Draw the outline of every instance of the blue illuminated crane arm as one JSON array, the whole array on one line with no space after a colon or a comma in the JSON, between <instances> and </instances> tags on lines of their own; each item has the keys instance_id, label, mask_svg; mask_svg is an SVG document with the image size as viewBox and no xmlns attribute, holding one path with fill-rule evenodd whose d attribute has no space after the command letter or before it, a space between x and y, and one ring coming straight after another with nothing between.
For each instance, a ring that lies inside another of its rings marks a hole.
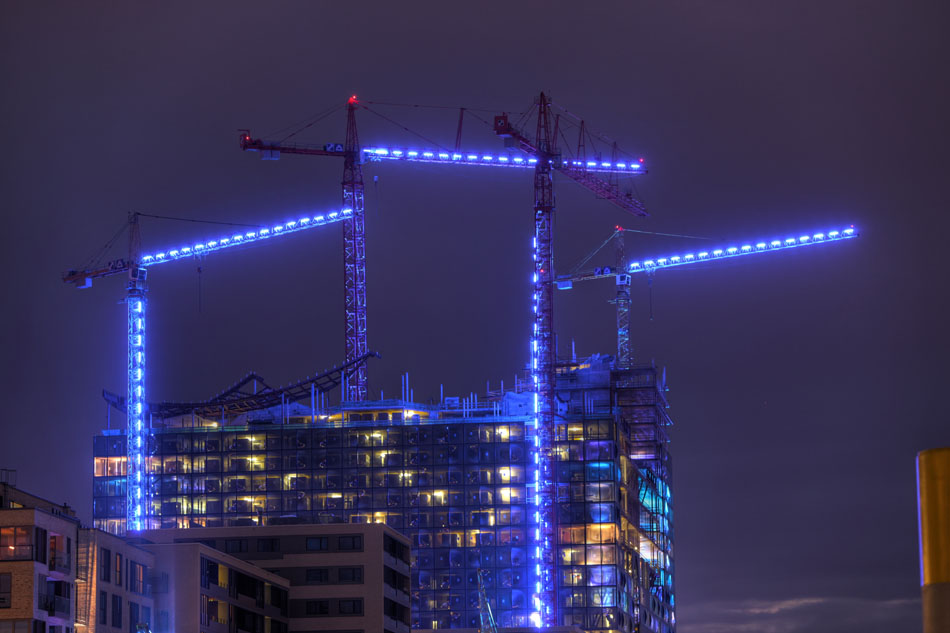
<instances>
[{"instance_id":1,"label":"blue illuminated crane arm","mask_svg":"<svg viewBox=\"0 0 950 633\"><path fill-rule=\"evenodd\" d=\"M176 248L144 255L140 259L139 265L145 267L189 257L198 256L255 242L301 231L342 221L352 216L352 209L345 208L338 211L312 216L305 216L295 220L256 230L222 236L216 239L184 245Z\"/></svg>"},{"instance_id":2,"label":"blue illuminated crane arm","mask_svg":"<svg viewBox=\"0 0 950 633\"><path fill-rule=\"evenodd\" d=\"M524 168L534 168L538 161L537 155L529 152L452 152L444 150L426 149L417 149L401 147L372 146L362 148L362 157L364 162L392 161L491 167ZM643 164L637 161L615 163L564 159L558 157L551 160L552 167L563 172L582 170L587 172L614 174L639 175L648 172Z\"/></svg>"},{"instance_id":3,"label":"blue illuminated crane arm","mask_svg":"<svg viewBox=\"0 0 950 633\"><path fill-rule=\"evenodd\" d=\"M642 272L650 273L658 269L682 266L705 262L759 254L801 247L812 246L856 238L859 235L853 225L843 229L811 234L801 234L797 237L790 237L732 245L699 251L653 258L630 262L626 267L626 272L630 274Z\"/></svg>"},{"instance_id":4,"label":"blue illuminated crane arm","mask_svg":"<svg viewBox=\"0 0 950 633\"><path fill-rule=\"evenodd\" d=\"M687 253L651 258L629 262L622 270L614 266L597 267L589 270L578 271L556 277L555 281L559 289L571 289L573 282L610 277L615 277L619 274L651 273L659 269L683 266L795 248L842 241L858 237L860 233L852 226L842 229L771 240L743 243Z\"/></svg>"}]
</instances>

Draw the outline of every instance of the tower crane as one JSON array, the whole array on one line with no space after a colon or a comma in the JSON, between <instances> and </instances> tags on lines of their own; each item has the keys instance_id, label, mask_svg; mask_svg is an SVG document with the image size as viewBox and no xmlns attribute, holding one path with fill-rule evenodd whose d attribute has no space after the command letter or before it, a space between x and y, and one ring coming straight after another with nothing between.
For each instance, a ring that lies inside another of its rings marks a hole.
<instances>
[{"instance_id":1,"label":"tower crane","mask_svg":"<svg viewBox=\"0 0 950 633\"><path fill-rule=\"evenodd\" d=\"M555 277L556 287L561 290L570 290L575 282L611 278L616 279L616 297L610 301L617 306L617 346L616 363L618 368L627 368L632 361L630 343L630 321L629 316L631 276L641 273L651 276L660 269L694 265L739 257L782 251L792 248L814 246L856 238L860 235L853 226L810 234L799 233L783 238L742 242L737 241L731 244L686 253L647 258L627 262L624 257L624 235L628 230L617 226L612 234L569 272ZM585 265L598 253L611 243L615 244L617 266L604 266L584 269Z\"/></svg>"},{"instance_id":2,"label":"tower crane","mask_svg":"<svg viewBox=\"0 0 950 633\"><path fill-rule=\"evenodd\" d=\"M615 181L618 175L639 175L647 172L641 159L627 162L587 160L584 149L585 125L581 122L577 155L571 159L564 157L557 146L560 117L552 114L552 103L543 92L535 103L535 129L533 138L512 123L506 112L494 117L493 130L509 151L500 153L464 153L459 151L460 132L456 135L456 151L385 147L359 147L354 112L360 104L354 95L347 103L347 141L345 147L329 144L322 148L283 144L253 139L248 131L241 132L241 149L262 152L262 158L277 158L281 153L345 157L345 164L354 166L344 169L344 199L349 185L354 193L352 231L346 245L347 302L351 301L350 288L355 288L355 304L363 309L361 322L359 314L347 309L347 354L365 344L365 276L364 217L362 205L362 174L356 169L360 162L409 162L532 169L534 178L533 296L532 300L533 320L530 347L530 368L535 397L536 447L539 457L535 478L538 529L535 560L536 582L533 597L533 620L536 625L552 625L556 620L554 473L554 404L556 371L553 294L554 284L553 225L555 202L553 173L558 173L635 216L648 216L645 205L631 194L621 192ZM349 396L355 400L360 393L355 385ZM351 333L363 338L351 344Z\"/></svg>"},{"instance_id":3,"label":"tower crane","mask_svg":"<svg viewBox=\"0 0 950 633\"><path fill-rule=\"evenodd\" d=\"M119 258L100 265L70 270L62 275L63 281L84 289L90 287L93 280L124 273L128 275L126 299L127 311L127 396L125 401L127 417L127 469L126 530L135 532L144 529L148 494L146 452L149 414L146 396L146 345L147 269L153 266L182 259L187 259L329 224L346 221L354 215L353 209L345 208L331 213L305 217L252 231L227 235L150 254L140 254L139 213L130 213L127 227L129 236L128 258Z\"/></svg>"}]
</instances>

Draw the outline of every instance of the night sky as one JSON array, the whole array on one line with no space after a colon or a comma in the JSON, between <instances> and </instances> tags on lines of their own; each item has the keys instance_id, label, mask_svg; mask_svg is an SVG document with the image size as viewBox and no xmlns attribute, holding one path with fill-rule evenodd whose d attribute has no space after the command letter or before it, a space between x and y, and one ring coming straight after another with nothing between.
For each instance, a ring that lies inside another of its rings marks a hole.
<instances>
[{"instance_id":1,"label":"night sky","mask_svg":"<svg viewBox=\"0 0 950 633\"><path fill-rule=\"evenodd\" d=\"M667 367L673 418L677 606L681 633L919 631L915 452L950 443L945 400L948 355L946 262L950 24L940 2L747 2L526 3L161 3L4 2L0 8L0 127L2 131L3 401L0 467L18 470L19 487L72 505L91 522L92 436L107 424L102 388L124 393L124 279L114 276L80 292L59 281L63 270L80 266L115 234L130 211L236 223L276 223L339 206L342 163L336 158L287 157L268 163L238 149L238 128L267 138L356 94L366 101L523 111L541 90L651 165L636 185L652 216L636 219L562 178L557 185L556 262L564 273L620 224L629 228L730 240L795 236L855 223L860 240L658 273L651 306L645 279L634 279L632 337L636 358ZM532 183L529 173L385 164L366 167L369 344L384 357L370 365L371 394L398 395L400 373L408 372L417 400L473 392L511 382L528 357ZM252 369L281 385L342 361L342 230L335 226L203 260L186 261L151 269L148 395L153 400L207 399ZM556 296L560 353L612 353L616 346L610 282L601 280ZM143 246L151 250L228 233L227 227L144 219ZM457 111L372 107L446 145L454 144ZM697 248L696 241L632 234L626 250L646 257ZM358 114L363 144L413 141L405 132L366 111ZM340 112L295 137L311 143L343 142L344 114ZM487 127L469 118L462 147L483 151L501 148Z\"/></svg>"}]
</instances>

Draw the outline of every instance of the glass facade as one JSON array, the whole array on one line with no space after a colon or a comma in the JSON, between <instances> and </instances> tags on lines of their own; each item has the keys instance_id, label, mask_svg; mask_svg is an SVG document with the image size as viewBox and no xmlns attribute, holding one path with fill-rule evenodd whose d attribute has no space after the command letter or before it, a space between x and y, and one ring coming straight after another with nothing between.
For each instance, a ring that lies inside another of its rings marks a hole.
<instances>
[{"instance_id":1,"label":"glass facade","mask_svg":"<svg viewBox=\"0 0 950 633\"><path fill-rule=\"evenodd\" d=\"M178 417L153 426L148 447L148 528L162 528L304 523L385 523L409 536L412 544L411 619L412 628L475 628L479 626L477 570L481 570L500 626L528 626L535 577L536 509L532 481L536 460L532 418L518 407L527 394L500 394L492 401L457 406L450 400L435 408L399 401L352 403L318 412L295 405L236 418ZM592 631L673 631L672 540L665 401L655 368L599 372L588 364L564 369L558 377L559 410L555 436L557 621ZM124 435L108 431L94 439L94 517L96 526L114 532L124 531Z\"/></svg>"}]
</instances>

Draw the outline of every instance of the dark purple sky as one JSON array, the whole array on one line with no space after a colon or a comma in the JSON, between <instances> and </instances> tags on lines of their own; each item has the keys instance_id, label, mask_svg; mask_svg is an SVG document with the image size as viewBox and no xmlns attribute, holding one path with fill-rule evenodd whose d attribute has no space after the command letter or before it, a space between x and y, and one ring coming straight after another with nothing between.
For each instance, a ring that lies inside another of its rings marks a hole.
<instances>
[{"instance_id":1,"label":"dark purple sky","mask_svg":"<svg viewBox=\"0 0 950 633\"><path fill-rule=\"evenodd\" d=\"M780 236L856 223L863 237L849 243L658 274L651 322L644 280L634 284L633 339L636 356L668 366L674 420L677 600L681 633L919 631L914 461L917 450L950 444L944 397L948 350L945 258L948 156L947 16L936 2L749 2L568 3L281 3L217 2L156 4L5 2L0 9L0 105L4 291L2 335L4 403L0 467L18 469L21 487L76 506L85 520L91 519L91 436L106 424L100 389L124 390L123 282L113 277L79 293L58 281L61 271L79 265L114 233L130 211L237 222L278 221L338 205L341 165L333 159L296 158L264 163L237 148L238 127L264 136L358 93L365 100L523 110L539 90L650 161L651 173L637 184L653 215L638 221L566 181L558 185L557 262L566 271L619 223L631 228L735 239ZM371 389L397 393L400 373L409 371L417 398L483 390L486 379L509 382L527 357L531 176L388 165L369 167L367 205L370 346L385 357L371 366ZM152 270L149 392L154 399L208 398L252 368L280 384L338 363L342 355L342 243L336 227L271 246L206 259L200 311L195 264L188 261ZM615 349L609 283L557 295L562 352L572 337L582 355ZM142 242L156 248L220 233L216 227L145 220ZM455 115L385 110L445 144L454 142ZM405 139L398 130L363 112L360 119L363 142ZM637 236L627 251L656 256L695 244ZM304 141L342 141L343 117L316 125ZM493 150L499 143L474 125L466 130L466 148Z\"/></svg>"}]
</instances>

